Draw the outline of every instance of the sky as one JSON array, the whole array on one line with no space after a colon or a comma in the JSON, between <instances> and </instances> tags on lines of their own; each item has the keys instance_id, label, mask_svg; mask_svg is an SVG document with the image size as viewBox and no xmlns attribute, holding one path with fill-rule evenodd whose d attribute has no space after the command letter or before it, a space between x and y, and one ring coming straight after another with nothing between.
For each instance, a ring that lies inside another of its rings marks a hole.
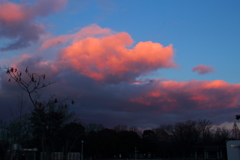
<instances>
[{"instance_id":1,"label":"sky","mask_svg":"<svg viewBox=\"0 0 240 160\"><path fill-rule=\"evenodd\" d=\"M235 120L235 115L240 113L240 49L239 45L240 39L240 0L229 1L221 0L204 1L200 0L154 0L150 1L144 0L50 0L0 0L0 66L16 67L23 72L27 66L33 73L46 74L47 80L57 82L40 91L46 97L53 95L60 98L68 97L74 99L75 103L71 108L80 118L83 123L99 123L110 128L120 124L142 128L154 128L164 124L172 124L190 119L194 120L203 119L211 120L215 125L232 124ZM19 99L23 92L15 83L9 83L4 69L0 70L0 100L1 104L0 113L1 119L6 119L18 113Z\"/></svg>"}]
</instances>

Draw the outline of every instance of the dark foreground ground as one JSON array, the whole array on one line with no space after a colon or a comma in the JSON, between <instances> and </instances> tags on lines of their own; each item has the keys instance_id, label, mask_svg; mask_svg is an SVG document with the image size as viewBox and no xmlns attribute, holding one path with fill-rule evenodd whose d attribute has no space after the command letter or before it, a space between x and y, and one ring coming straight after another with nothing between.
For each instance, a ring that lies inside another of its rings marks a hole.
<instances>
[{"instance_id":1,"label":"dark foreground ground","mask_svg":"<svg viewBox=\"0 0 240 160\"><path fill-rule=\"evenodd\" d=\"M194 159L196 158L174 158L164 159L160 158L150 159L138 159L124 158L120 159L112 158L99 158L95 159L89 158L83 158L83 160L228 160L227 158L223 158L219 159L215 158L210 158L206 159L202 158ZM7 159L3 159L5 160L9 160L12 158L8 159L6 156ZM28 159L25 160L32 160L28 158ZM18 159L21 160L21 159L22 158Z\"/></svg>"}]
</instances>

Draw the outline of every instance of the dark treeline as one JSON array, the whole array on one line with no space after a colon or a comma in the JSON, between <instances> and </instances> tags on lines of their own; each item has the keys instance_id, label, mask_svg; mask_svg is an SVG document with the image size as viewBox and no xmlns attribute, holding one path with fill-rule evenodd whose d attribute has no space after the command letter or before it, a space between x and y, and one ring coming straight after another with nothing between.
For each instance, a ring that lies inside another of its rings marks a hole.
<instances>
[{"instance_id":1,"label":"dark treeline","mask_svg":"<svg viewBox=\"0 0 240 160\"><path fill-rule=\"evenodd\" d=\"M48 110L36 109L29 114L25 114L8 122L0 121L0 148L1 159L4 159L4 156L10 153L14 144L19 144L19 151L23 148L37 148L39 152L46 152L46 159L50 158L51 152L63 152L66 156L68 152L81 152L83 147L84 158L91 157L94 159L100 158L134 158L135 153L144 155L144 158L154 158L159 157L163 158L188 157L193 156L196 147L205 146L225 146L228 139L235 138L232 132L224 128L214 128L211 121L205 119L196 121L190 120L182 122L178 122L173 125L162 125L154 129L141 131L134 127L128 127L125 125L119 125L112 128L106 128L100 124L92 124L84 125L82 124L74 118L74 114L70 113L68 109L62 106L51 105Z\"/></svg>"}]
</instances>

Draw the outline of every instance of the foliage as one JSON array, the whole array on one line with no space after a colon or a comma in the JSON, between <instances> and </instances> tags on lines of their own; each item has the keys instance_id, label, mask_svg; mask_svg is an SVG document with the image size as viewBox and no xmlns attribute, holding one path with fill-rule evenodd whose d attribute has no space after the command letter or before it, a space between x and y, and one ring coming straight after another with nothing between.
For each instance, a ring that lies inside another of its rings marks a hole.
<instances>
[{"instance_id":1,"label":"foliage","mask_svg":"<svg viewBox=\"0 0 240 160\"><path fill-rule=\"evenodd\" d=\"M87 132L91 132L92 131L97 132L106 128L101 124L91 123L87 125L85 125L85 129Z\"/></svg>"},{"instance_id":2,"label":"foliage","mask_svg":"<svg viewBox=\"0 0 240 160\"><path fill-rule=\"evenodd\" d=\"M74 114L69 112L69 105L68 100L72 104L76 103L72 99L66 98L61 99L51 95L47 101L42 101L41 98L42 93L38 92L42 89L54 83L52 82L46 82L46 74L38 75L40 74L30 72L28 66L23 73L16 68L10 67L5 67L6 73L9 77L8 82L13 82L17 83L20 88L27 93L27 95L32 104L30 116L24 119L21 113L19 119L14 119L8 126L8 142L14 142L18 144L25 142L24 137L31 138L32 144L36 145L41 151L49 153L45 155L50 155L50 153L60 149L59 142L59 136L62 132L62 128L74 117Z\"/></svg>"},{"instance_id":3,"label":"foliage","mask_svg":"<svg viewBox=\"0 0 240 160\"><path fill-rule=\"evenodd\" d=\"M236 119L239 120L240 119L240 115L236 115Z\"/></svg>"}]
</instances>

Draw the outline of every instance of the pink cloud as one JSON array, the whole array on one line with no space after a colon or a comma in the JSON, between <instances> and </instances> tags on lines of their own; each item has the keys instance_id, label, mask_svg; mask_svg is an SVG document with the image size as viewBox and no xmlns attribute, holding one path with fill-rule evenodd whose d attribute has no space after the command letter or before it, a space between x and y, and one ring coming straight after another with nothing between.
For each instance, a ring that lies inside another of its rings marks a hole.
<instances>
[{"instance_id":1,"label":"pink cloud","mask_svg":"<svg viewBox=\"0 0 240 160\"><path fill-rule=\"evenodd\" d=\"M214 72L214 68L211 66L201 65L199 65L193 68L192 69L193 72L198 72L198 74L206 74L212 72Z\"/></svg>"},{"instance_id":2,"label":"pink cloud","mask_svg":"<svg viewBox=\"0 0 240 160\"><path fill-rule=\"evenodd\" d=\"M226 82L221 80L209 81L193 81L183 82L169 81L155 80L153 83L147 84L149 86L137 94L129 99L130 102L137 103L151 107L155 106L153 110L155 113L168 112L179 110L203 109L208 109L231 108L237 108L240 104L240 84L230 84Z\"/></svg>"},{"instance_id":3,"label":"pink cloud","mask_svg":"<svg viewBox=\"0 0 240 160\"><path fill-rule=\"evenodd\" d=\"M49 1L45 0L37 0L35 4L32 7L31 5L22 3L23 4L18 4L7 1L0 3L0 38L7 38L13 41L11 43L4 47L0 48L0 51L5 51L17 49L27 47L38 40L40 35L44 33L45 33L45 29L43 25L39 23L35 22L35 18L39 16L46 16L50 14L50 13L54 11L58 11L60 9L66 4L67 0L53 0Z\"/></svg>"},{"instance_id":4,"label":"pink cloud","mask_svg":"<svg viewBox=\"0 0 240 160\"><path fill-rule=\"evenodd\" d=\"M85 27L80 30L76 33L72 34L62 35L52 38L45 40L46 41L42 44L41 49L46 49L51 47L55 47L65 43L67 42L71 42L72 43L77 42L83 39L88 37L103 38L103 37L113 35L117 33L115 32L110 29L106 28L102 28L96 25L97 24L93 24L86 27Z\"/></svg>"},{"instance_id":5,"label":"pink cloud","mask_svg":"<svg viewBox=\"0 0 240 160\"><path fill-rule=\"evenodd\" d=\"M60 54L58 61L60 61L55 64L60 68L65 69L73 69L77 73L93 79L99 81L106 83L117 83L123 81L133 82L135 78L142 74L151 72L158 69L174 67L178 66L174 63L173 58L174 55L172 45L164 47L159 43L154 43L150 41L146 42L140 42L135 46L131 49L125 48L131 46L133 42L132 38L129 34L124 32L120 33L115 33L109 29L102 29L95 25L84 28L76 34L57 37L48 41L42 45L42 48L46 48L48 47L57 45L59 41L63 42L69 39L74 39L71 45L63 49L59 52ZM85 35L90 35L91 36L86 38Z\"/></svg>"}]
</instances>

